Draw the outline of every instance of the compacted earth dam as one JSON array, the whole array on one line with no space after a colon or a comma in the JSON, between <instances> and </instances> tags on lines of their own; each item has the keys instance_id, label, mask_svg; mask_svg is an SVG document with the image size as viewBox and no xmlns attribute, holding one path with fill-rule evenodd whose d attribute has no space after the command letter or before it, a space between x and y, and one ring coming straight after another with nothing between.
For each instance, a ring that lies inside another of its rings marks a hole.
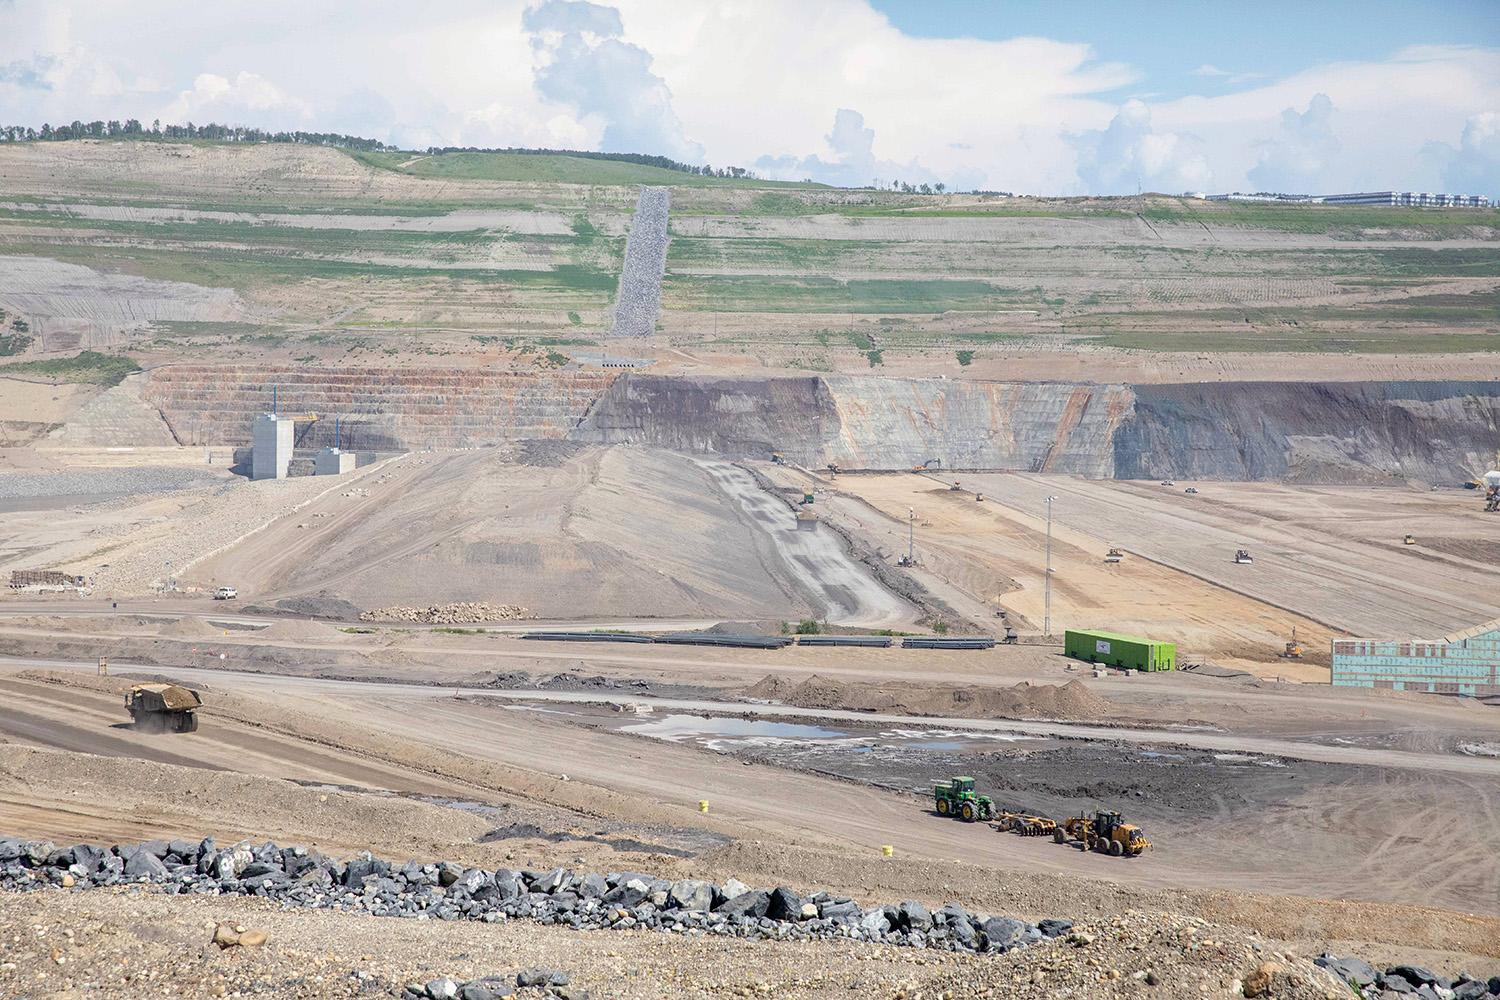
<instances>
[{"instance_id":1,"label":"compacted earth dam","mask_svg":"<svg viewBox=\"0 0 1500 1000\"><path fill-rule=\"evenodd\" d=\"M283 412L339 413L343 447L385 450L486 446L533 438L647 446L740 459L764 459L774 451L808 467L902 470L918 466L1073 474L1093 478L1180 478L1368 483L1407 479L1457 483L1494 462L1500 426L1500 384L1492 381L1238 382L1129 385L846 376L720 377L597 372L501 373L456 369L410 370L174 365L152 370L140 390L146 408L156 407L179 442L196 445L246 445L253 416L271 409L273 392ZM299 447L332 445L333 423L324 420L305 429Z\"/></svg>"}]
</instances>

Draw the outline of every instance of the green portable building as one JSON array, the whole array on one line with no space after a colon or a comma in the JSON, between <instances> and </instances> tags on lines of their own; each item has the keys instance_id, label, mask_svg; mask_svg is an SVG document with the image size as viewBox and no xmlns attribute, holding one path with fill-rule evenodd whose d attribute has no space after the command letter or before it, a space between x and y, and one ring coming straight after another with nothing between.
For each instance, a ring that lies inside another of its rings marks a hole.
<instances>
[{"instance_id":1,"label":"green portable building","mask_svg":"<svg viewBox=\"0 0 1500 1000\"><path fill-rule=\"evenodd\" d=\"M1174 643L1093 630L1066 630L1065 635L1065 654L1074 658L1116 667L1146 671L1175 670L1176 650Z\"/></svg>"}]
</instances>

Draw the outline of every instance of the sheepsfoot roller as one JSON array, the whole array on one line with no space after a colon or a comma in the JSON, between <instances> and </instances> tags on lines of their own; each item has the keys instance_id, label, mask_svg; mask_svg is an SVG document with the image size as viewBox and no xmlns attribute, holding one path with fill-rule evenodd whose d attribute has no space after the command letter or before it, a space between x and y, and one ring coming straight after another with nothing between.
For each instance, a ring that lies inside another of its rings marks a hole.
<instances>
[{"instance_id":1,"label":"sheepsfoot roller","mask_svg":"<svg viewBox=\"0 0 1500 1000\"><path fill-rule=\"evenodd\" d=\"M1007 812L1003 812L992 825L998 832L1011 832L1021 836L1042 836L1053 835L1057 829L1057 822L1047 817Z\"/></svg>"},{"instance_id":2,"label":"sheepsfoot roller","mask_svg":"<svg viewBox=\"0 0 1500 1000\"><path fill-rule=\"evenodd\" d=\"M988 796L976 794L974 777L958 776L949 781L936 783L934 787L935 810L939 815L959 818L967 822L972 822L991 819L994 814L993 800Z\"/></svg>"}]
</instances>

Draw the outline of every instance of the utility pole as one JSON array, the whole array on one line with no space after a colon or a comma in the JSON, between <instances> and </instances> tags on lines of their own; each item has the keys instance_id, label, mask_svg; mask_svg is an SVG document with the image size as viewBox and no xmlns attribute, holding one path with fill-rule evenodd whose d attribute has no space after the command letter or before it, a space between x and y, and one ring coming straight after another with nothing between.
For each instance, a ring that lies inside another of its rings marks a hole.
<instances>
[{"instance_id":1,"label":"utility pole","mask_svg":"<svg viewBox=\"0 0 1500 1000\"><path fill-rule=\"evenodd\" d=\"M915 519L914 508L909 506L909 541L907 561L908 565L914 565L914 525Z\"/></svg>"},{"instance_id":2,"label":"utility pole","mask_svg":"<svg viewBox=\"0 0 1500 1000\"><path fill-rule=\"evenodd\" d=\"M1045 575L1044 588L1044 636L1051 637L1051 621L1050 610L1051 606L1052 572L1051 554L1052 546L1052 504L1059 498L1049 495L1045 500L1047 510L1046 523Z\"/></svg>"}]
</instances>

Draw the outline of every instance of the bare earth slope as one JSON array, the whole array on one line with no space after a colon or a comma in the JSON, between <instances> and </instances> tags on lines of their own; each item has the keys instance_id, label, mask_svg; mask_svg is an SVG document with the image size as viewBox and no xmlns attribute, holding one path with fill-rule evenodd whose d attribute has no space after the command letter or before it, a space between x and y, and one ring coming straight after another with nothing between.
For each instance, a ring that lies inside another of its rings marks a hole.
<instances>
[{"instance_id":1,"label":"bare earth slope","mask_svg":"<svg viewBox=\"0 0 1500 1000\"><path fill-rule=\"evenodd\" d=\"M197 568L195 581L234 580L244 595L275 597L326 592L365 608L477 600L519 605L546 619L592 616L764 618L796 618L830 611L827 601L782 554L775 532L795 537L792 514L784 511L779 526L754 520L695 462L665 453L630 449L585 449L555 466L514 464L495 451L412 456L393 467L391 483L374 499L336 494ZM871 581L869 599L883 599L883 591ZM859 615L864 605L857 600L842 613ZM856 581L868 575L848 565Z\"/></svg>"}]
</instances>

